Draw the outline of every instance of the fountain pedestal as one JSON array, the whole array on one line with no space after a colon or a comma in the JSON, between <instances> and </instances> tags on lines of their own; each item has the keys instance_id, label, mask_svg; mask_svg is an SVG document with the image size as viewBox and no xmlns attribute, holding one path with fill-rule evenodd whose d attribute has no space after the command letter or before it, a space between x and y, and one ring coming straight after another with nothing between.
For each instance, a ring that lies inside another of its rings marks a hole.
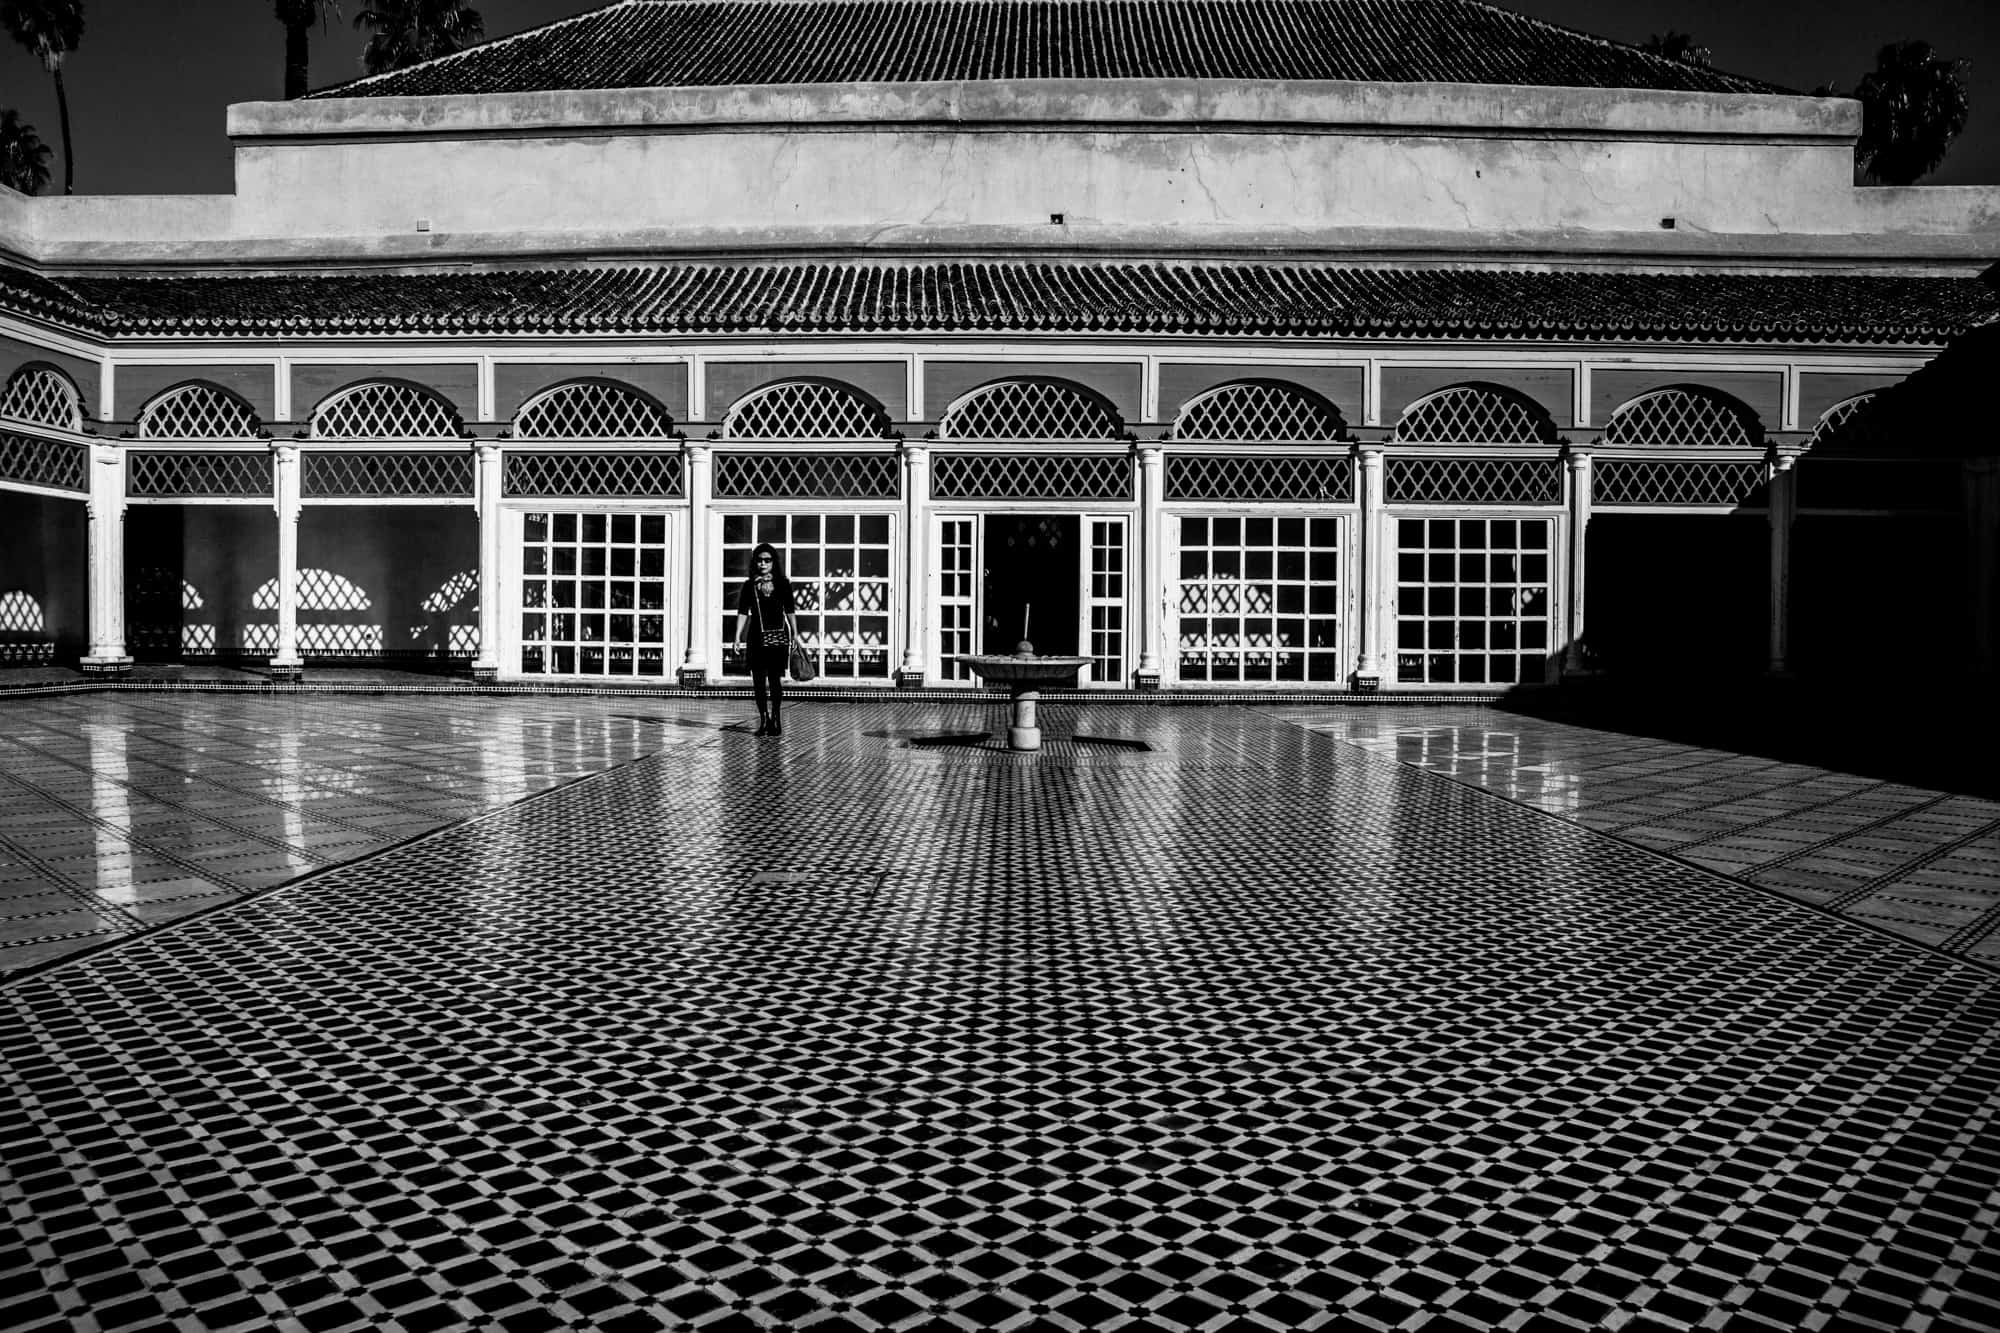
<instances>
[{"instance_id":1,"label":"fountain pedestal","mask_svg":"<svg viewBox=\"0 0 2000 1333\"><path fill-rule=\"evenodd\" d=\"M1006 739L1011 750L1038 751L1043 740L1036 715L1040 692L1045 686L1074 685L1077 672L1090 661L1083 657L1042 657L1035 654L1030 643L1024 640L1015 655L960 655L956 658L990 685L1004 685L1010 693L1010 723Z\"/></svg>"}]
</instances>

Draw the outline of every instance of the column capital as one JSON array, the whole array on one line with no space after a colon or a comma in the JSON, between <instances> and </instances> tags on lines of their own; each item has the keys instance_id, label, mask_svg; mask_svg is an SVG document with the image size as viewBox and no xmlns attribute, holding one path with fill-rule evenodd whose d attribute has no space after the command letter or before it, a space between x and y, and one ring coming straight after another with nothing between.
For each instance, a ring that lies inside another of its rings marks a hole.
<instances>
[{"instance_id":1,"label":"column capital","mask_svg":"<svg viewBox=\"0 0 2000 1333\"><path fill-rule=\"evenodd\" d=\"M710 443L689 440L683 443L682 448L685 457L691 462L700 462L706 464L710 459L714 450Z\"/></svg>"},{"instance_id":2,"label":"column capital","mask_svg":"<svg viewBox=\"0 0 2000 1333\"><path fill-rule=\"evenodd\" d=\"M480 440L472 441L471 447L477 458L482 462L491 460L498 457L503 447L498 440Z\"/></svg>"},{"instance_id":3,"label":"column capital","mask_svg":"<svg viewBox=\"0 0 2000 1333\"><path fill-rule=\"evenodd\" d=\"M98 466L116 466L123 459L123 450L120 445L114 442L94 441L87 445L90 461Z\"/></svg>"},{"instance_id":4,"label":"column capital","mask_svg":"<svg viewBox=\"0 0 2000 1333\"><path fill-rule=\"evenodd\" d=\"M1572 447L1565 451L1565 460L1569 471L1574 474L1590 471L1593 461L1593 454L1588 448L1580 449Z\"/></svg>"},{"instance_id":5,"label":"column capital","mask_svg":"<svg viewBox=\"0 0 2000 1333\"><path fill-rule=\"evenodd\" d=\"M288 465L295 464L298 460L301 448L297 442L287 442L273 441L270 446L273 458L281 464Z\"/></svg>"},{"instance_id":6,"label":"column capital","mask_svg":"<svg viewBox=\"0 0 2000 1333\"><path fill-rule=\"evenodd\" d=\"M926 460L930 451L930 441L923 439L913 439L905 438L899 442L898 448L901 455L906 461L921 462Z\"/></svg>"}]
</instances>

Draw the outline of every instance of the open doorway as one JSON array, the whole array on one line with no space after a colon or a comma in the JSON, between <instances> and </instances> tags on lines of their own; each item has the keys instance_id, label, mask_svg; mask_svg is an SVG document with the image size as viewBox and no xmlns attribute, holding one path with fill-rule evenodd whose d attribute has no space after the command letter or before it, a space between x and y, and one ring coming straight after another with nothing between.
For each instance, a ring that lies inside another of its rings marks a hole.
<instances>
[{"instance_id":1,"label":"open doorway","mask_svg":"<svg viewBox=\"0 0 2000 1333\"><path fill-rule=\"evenodd\" d=\"M1025 634L1044 657L1079 654L1079 565L1080 517L1060 514L987 515L984 524L981 651L990 654L1012 654Z\"/></svg>"}]
</instances>

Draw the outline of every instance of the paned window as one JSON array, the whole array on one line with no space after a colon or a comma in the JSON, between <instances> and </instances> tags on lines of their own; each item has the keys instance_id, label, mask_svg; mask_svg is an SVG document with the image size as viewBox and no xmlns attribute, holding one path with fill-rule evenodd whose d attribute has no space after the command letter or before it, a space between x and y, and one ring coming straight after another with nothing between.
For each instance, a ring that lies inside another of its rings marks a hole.
<instances>
[{"instance_id":1,"label":"paned window","mask_svg":"<svg viewBox=\"0 0 2000 1333\"><path fill-rule=\"evenodd\" d=\"M1544 682L1548 672L1550 596L1550 522L1540 519L1436 518L1398 521L1397 658L1398 681L1410 683L1485 685Z\"/></svg>"},{"instance_id":2,"label":"paned window","mask_svg":"<svg viewBox=\"0 0 2000 1333\"><path fill-rule=\"evenodd\" d=\"M1603 439L1606 444L1701 448L1714 447L1746 448L1759 446L1759 432L1748 410L1720 395L1674 387L1645 394L1617 409L1607 421Z\"/></svg>"},{"instance_id":3,"label":"paned window","mask_svg":"<svg viewBox=\"0 0 2000 1333\"><path fill-rule=\"evenodd\" d=\"M1183 682L1332 682L1339 679L1340 559L1338 519L1297 516L1185 517L1180 520L1178 585L1174 595L1178 613L1178 673Z\"/></svg>"},{"instance_id":4,"label":"paned window","mask_svg":"<svg viewBox=\"0 0 2000 1333\"><path fill-rule=\"evenodd\" d=\"M737 403L725 416L722 426L723 437L744 440L849 440L883 438L891 432L890 420L882 409L852 389L816 381L790 381L758 389Z\"/></svg>"},{"instance_id":5,"label":"paned window","mask_svg":"<svg viewBox=\"0 0 2000 1333\"><path fill-rule=\"evenodd\" d=\"M240 397L214 385L196 383L177 387L153 400L142 413L137 427L140 438L231 440L256 438L260 424L252 407Z\"/></svg>"},{"instance_id":6,"label":"paned window","mask_svg":"<svg viewBox=\"0 0 2000 1333\"><path fill-rule=\"evenodd\" d=\"M957 657L976 653L975 588L978 566L975 556L976 519L969 517L940 519L937 622L938 626L938 675L945 681L973 681L973 674Z\"/></svg>"},{"instance_id":7,"label":"paned window","mask_svg":"<svg viewBox=\"0 0 2000 1333\"><path fill-rule=\"evenodd\" d=\"M1172 436L1175 440L1206 442L1332 441L1340 438L1345 426L1338 412L1322 400L1286 385L1261 380L1220 386L1187 403L1173 425Z\"/></svg>"},{"instance_id":8,"label":"paned window","mask_svg":"<svg viewBox=\"0 0 2000 1333\"><path fill-rule=\"evenodd\" d=\"M319 439L376 439L399 440L459 438L462 424L454 408L437 394L415 385L386 381L361 385L342 392L320 405L313 418L312 435Z\"/></svg>"},{"instance_id":9,"label":"paned window","mask_svg":"<svg viewBox=\"0 0 2000 1333\"><path fill-rule=\"evenodd\" d=\"M1089 519L1090 567L1087 600L1091 678L1100 684L1122 684L1124 671L1125 521L1121 516Z\"/></svg>"},{"instance_id":10,"label":"paned window","mask_svg":"<svg viewBox=\"0 0 2000 1333\"><path fill-rule=\"evenodd\" d=\"M1488 385L1465 385L1441 390L1410 406L1394 430L1395 440L1418 443L1525 445L1556 443L1558 438L1553 421L1539 405L1511 391Z\"/></svg>"},{"instance_id":11,"label":"paned window","mask_svg":"<svg viewBox=\"0 0 2000 1333\"><path fill-rule=\"evenodd\" d=\"M998 441L1069 440L1107 440L1121 438L1122 426L1109 404L1094 394L1060 381L1030 379L999 382L976 390L959 401L940 422L939 437L951 440Z\"/></svg>"},{"instance_id":12,"label":"paned window","mask_svg":"<svg viewBox=\"0 0 2000 1333\"><path fill-rule=\"evenodd\" d=\"M74 384L61 372L46 366L29 365L19 368L0 391L0 418L70 430L79 430L82 424L81 397Z\"/></svg>"},{"instance_id":13,"label":"paned window","mask_svg":"<svg viewBox=\"0 0 2000 1333\"><path fill-rule=\"evenodd\" d=\"M658 677L667 675L666 625L669 560L666 517L661 514L530 512L523 515L521 635L522 671L528 675Z\"/></svg>"},{"instance_id":14,"label":"paned window","mask_svg":"<svg viewBox=\"0 0 2000 1333\"><path fill-rule=\"evenodd\" d=\"M519 440L563 440L664 439L672 437L675 428L671 416L653 400L625 386L603 381L585 380L555 386L526 403L517 414L513 434Z\"/></svg>"},{"instance_id":15,"label":"paned window","mask_svg":"<svg viewBox=\"0 0 2000 1333\"><path fill-rule=\"evenodd\" d=\"M768 541L778 551L793 588L799 634L827 679L887 679L891 668L889 644L892 611L891 524L887 514L791 514L730 514L722 517L718 632L726 674L748 675L748 663L735 647L737 596L751 572L751 552L756 544Z\"/></svg>"}]
</instances>

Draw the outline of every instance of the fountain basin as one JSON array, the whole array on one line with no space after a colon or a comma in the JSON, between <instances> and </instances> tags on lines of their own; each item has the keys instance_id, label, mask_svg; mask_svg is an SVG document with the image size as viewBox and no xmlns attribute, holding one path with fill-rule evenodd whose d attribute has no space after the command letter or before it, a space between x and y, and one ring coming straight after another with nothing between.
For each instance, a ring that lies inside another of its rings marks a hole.
<instances>
[{"instance_id":1,"label":"fountain basin","mask_svg":"<svg viewBox=\"0 0 2000 1333\"><path fill-rule=\"evenodd\" d=\"M1012 655L954 655L953 659L963 664L989 685L1002 685L1010 691L1009 749L1032 752L1041 748L1042 738L1036 715L1040 689L1061 685L1074 686L1078 671L1090 663L1088 657L1037 656L1025 642L1022 651Z\"/></svg>"}]
</instances>

